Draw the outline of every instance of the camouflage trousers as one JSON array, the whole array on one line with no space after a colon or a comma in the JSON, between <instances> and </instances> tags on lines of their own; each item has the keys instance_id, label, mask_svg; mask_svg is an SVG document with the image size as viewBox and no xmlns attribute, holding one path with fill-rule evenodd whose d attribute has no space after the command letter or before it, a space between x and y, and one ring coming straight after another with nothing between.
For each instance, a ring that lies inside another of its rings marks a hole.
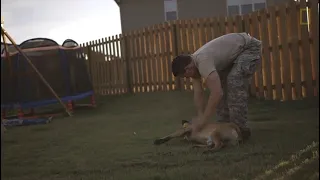
<instances>
[{"instance_id":1,"label":"camouflage trousers","mask_svg":"<svg viewBox=\"0 0 320 180\"><path fill-rule=\"evenodd\" d=\"M260 69L261 59L261 41L254 38L251 39L244 48L243 52L237 57L232 66L221 71L218 71L220 78L222 87L224 93L222 98L217 106L216 114L217 114L219 122L233 122L241 128L248 128L247 122L248 104L248 96L249 84L255 72Z\"/></svg>"}]
</instances>

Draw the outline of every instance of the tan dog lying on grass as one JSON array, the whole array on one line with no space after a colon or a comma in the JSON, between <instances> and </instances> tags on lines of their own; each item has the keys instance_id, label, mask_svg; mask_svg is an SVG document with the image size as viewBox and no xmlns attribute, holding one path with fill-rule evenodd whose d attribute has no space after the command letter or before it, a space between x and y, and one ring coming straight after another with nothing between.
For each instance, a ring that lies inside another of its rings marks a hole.
<instances>
[{"instance_id":1,"label":"tan dog lying on grass","mask_svg":"<svg viewBox=\"0 0 320 180\"><path fill-rule=\"evenodd\" d=\"M173 133L169 135L155 140L154 143L155 145L159 145L169 141L170 140L175 138L184 137L189 141L198 143L192 147L204 147L209 148L210 151L217 151L223 147L225 142L229 142L233 145L238 145L242 140L241 132L239 128L236 124L232 123L207 123L200 131L196 133L192 132L191 123L183 119L182 124L184 126Z\"/></svg>"}]
</instances>

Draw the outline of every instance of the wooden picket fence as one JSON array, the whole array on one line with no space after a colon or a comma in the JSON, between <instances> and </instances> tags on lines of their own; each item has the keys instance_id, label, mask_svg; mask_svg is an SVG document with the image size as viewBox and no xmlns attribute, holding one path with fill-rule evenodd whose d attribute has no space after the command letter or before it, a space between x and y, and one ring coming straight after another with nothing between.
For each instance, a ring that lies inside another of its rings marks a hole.
<instances>
[{"instance_id":1,"label":"wooden picket fence","mask_svg":"<svg viewBox=\"0 0 320 180\"><path fill-rule=\"evenodd\" d=\"M174 78L171 72L171 62L174 57L183 53L192 53L207 42L226 33L237 32L247 32L263 42L262 63L261 71L256 72L251 83L250 93L258 98L283 100L298 99L305 97L318 96L319 84L318 68L319 54L318 48L319 44L319 21L318 0L300 0L299 4L293 1L289 3L251 13L247 15L230 17L217 17L188 20L179 20L155 25L127 33L89 42L82 45L86 50L90 72L96 93L101 95L158 91L187 90L192 90L192 83L190 78Z\"/></svg>"}]
</instances>

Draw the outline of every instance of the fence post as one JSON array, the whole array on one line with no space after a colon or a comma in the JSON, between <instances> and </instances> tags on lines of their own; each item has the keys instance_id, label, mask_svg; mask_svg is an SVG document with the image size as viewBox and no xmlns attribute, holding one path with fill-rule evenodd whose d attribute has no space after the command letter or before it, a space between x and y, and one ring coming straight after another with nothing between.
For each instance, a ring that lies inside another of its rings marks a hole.
<instances>
[{"instance_id":1,"label":"fence post","mask_svg":"<svg viewBox=\"0 0 320 180\"><path fill-rule=\"evenodd\" d=\"M127 85L128 93L133 93L132 80L132 70L130 64L130 55L129 51L130 53L129 43L130 39L128 35L123 35L124 41L123 40L124 44L124 51L125 57L126 71Z\"/></svg>"},{"instance_id":2,"label":"fence post","mask_svg":"<svg viewBox=\"0 0 320 180\"><path fill-rule=\"evenodd\" d=\"M92 64L91 55L91 51L90 44L86 44L87 54L86 52L87 56L88 64L89 73L91 80L91 82L93 82L92 73Z\"/></svg>"},{"instance_id":3,"label":"fence post","mask_svg":"<svg viewBox=\"0 0 320 180\"><path fill-rule=\"evenodd\" d=\"M179 55L178 38L179 34L178 30L179 30L177 26L177 21L175 21L172 25L172 38L173 42L172 43L173 53L172 53L174 57L175 57ZM175 90L179 90L180 91L182 90L181 86L182 82L181 84L182 79L179 77L175 77L175 88L176 86Z\"/></svg>"},{"instance_id":4,"label":"fence post","mask_svg":"<svg viewBox=\"0 0 320 180\"><path fill-rule=\"evenodd\" d=\"M93 87L95 87L93 79L92 68L92 63L91 48L91 42L90 44L86 44L87 54L88 62L89 70L89 74L91 81Z\"/></svg>"},{"instance_id":5,"label":"fence post","mask_svg":"<svg viewBox=\"0 0 320 180\"><path fill-rule=\"evenodd\" d=\"M92 46L91 41L90 43L86 45L87 53L88 62L89 70L89 75L91 80L92 86L95 96L99 95L98 94L97 91L97 87L96 82L94 78L94 76L96 75L92 74L97 72L93 70L93 61L94 57L92 57L92 52L91 48Z\"/></svg>"}]
</instances>

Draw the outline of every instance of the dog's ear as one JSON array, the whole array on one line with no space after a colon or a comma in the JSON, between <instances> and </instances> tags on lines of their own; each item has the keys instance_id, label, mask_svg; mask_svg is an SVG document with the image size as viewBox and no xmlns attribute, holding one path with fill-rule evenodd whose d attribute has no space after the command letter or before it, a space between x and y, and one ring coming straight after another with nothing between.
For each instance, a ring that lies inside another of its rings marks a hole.
<instances>
[{"instance_id":1,"label":"dog's ear","mask_svg":"<svg viewBox=\"0 0 320 180\"><path fill-rule=\"evenodd\" d=\"M180 124L185 125L183 124L188 123L190 122L186 120L182 120L182 123Z\"/></svg>"}]
</instances>

